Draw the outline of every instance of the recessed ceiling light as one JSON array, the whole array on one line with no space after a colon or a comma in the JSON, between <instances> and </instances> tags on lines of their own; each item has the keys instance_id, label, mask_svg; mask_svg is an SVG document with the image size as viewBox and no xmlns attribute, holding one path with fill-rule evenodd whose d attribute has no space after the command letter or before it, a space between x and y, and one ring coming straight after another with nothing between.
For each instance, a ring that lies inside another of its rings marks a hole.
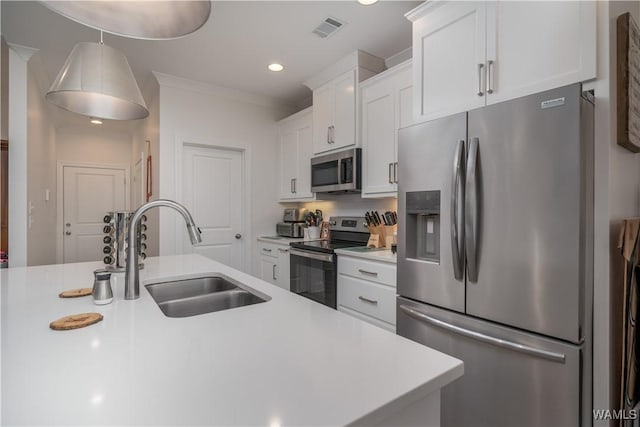
<instances>
[{"instance_id":1,"label":"recessed ceiling light","mask_svg":"<svg viewBox=\"0 0 640 427\"><path fill-rule=\"evenodd\" d=\"M99 125L103 124L102 120L95 118L91 118L90 123L94 124Z\"/></svg>"},{"instance_id":2,"label":"recessed ceiling light","mask_svg":"<svg viewBox=\"0 0 640 427\"><path fill-rule=\"evenodd\" d=\"M268 69L272 71L277 72L282 71L284 68L284 66L278 63L273 63L268 65Z\"/></svg>"},{"instance_id":3,"label":"recessed ceiling light","mask_svg":"<svg viewBox=\"0 0 640 427\"><path fill-rule=\"evenodd\" d=\"M358 2L359 3L363 5L371 5L377 2L379 0L357 0Z\"/></svg>"}]
</instances>

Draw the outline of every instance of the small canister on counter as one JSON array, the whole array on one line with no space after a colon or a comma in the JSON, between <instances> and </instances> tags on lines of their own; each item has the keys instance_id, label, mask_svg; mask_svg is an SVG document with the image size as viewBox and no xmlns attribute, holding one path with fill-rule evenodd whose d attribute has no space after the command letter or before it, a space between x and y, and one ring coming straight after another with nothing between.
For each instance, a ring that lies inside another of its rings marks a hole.
<instances>
[{"instance_id":1,"label":"small canister on counter","mask_svg":"<svg viewBox=\"0 0 640 427\"><path fill-rule=\"evenodd\" d=\"M94 270L94 282L92 292L93 300L95 304L100 305L108 304L112 302L113 298L113 294L110 281L111 273L105 269Z\"/></svg>"}]
</instances>

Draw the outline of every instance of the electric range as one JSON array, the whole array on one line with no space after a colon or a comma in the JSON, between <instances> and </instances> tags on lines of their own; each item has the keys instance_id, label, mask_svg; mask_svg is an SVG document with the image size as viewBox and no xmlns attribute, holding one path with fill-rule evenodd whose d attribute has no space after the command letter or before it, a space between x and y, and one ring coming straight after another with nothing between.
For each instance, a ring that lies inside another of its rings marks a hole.
<instances>
[{"instance_id":1,"label":"electric range","mask_svg":"<svg viewBox=\"0 0 640 427\"><path fill-rule=\"evenodd\" d=\"M337 257L335 253L335 249L366 246L369 237L369 233L364 217L331 217L329 223L330 236L329 240L323 240L296 242L290 243L290 263L291 291L305 297L336 309L337 281Z\"/></svg>"}]
</instances>

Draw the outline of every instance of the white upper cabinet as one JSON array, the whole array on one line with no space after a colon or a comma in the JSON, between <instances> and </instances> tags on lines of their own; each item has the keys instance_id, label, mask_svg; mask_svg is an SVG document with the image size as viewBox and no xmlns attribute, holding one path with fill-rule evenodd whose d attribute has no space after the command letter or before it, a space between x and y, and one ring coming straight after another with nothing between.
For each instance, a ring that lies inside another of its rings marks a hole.
<instances>
[{"instance_id":1,"label":"white upper cabinet","mask_svg":"<svg viewBox=\"0 0 640 427\"><path fill-rule=\"evenodd\" d=\"M435 4L429 8L430 13L413 22L413 48L414 114L422 120L427 120L483 106L485 102L484 97L478 95L485 58L486 8L483 2L455 2L446 4Z\"/></svg>"},{"instance_id":2,"label":"white upper cabinet","mask_svg":"<svg viewBox=\"0 0 640 427\"><path fill-rule=\"evenodd\" d=\"M319 153L356 144L355 139L356 98L355 89L356 80L355 70L351 70L313 91L313 102L314 110L313 119L314 123L313 132L313 143L314 153Z\"/></svg>"},{"instance_id":3,"label":"white upper cabinet","mask_svg":"<svg viewBox=\"0 0 640 427\"><path fill-rule=\"evenodd\" d=\"M416 121L424 121L581 81L592 79L596 74L596 3L591 1L516 2L510 1L466 2L434 1L423 4L406 15L413 23L413 47L414 117Z\"/></svg>"},{"instance_id":4,"label":"white upper cabinet","mask_svg":"<svg viewBox=\"0 0 640 427\"><path fill-rule=\"evenodd\" d=\"M394 197L397 193L397 149L398 129L410 125L412 121L412 94L411 61L407 61L376 76L366 81L361 84L361 136L363 151L363 184L362 197Z\"/></svg>"},{"instance_id":5,"label":"white upper cabinet","mask_svg":"<svg viewBox=\"0 0 640 427\"><path fill-rule=\"evenodd\" d=\"M287 201L307 200L315 199L310 187L310 159L312 155L312 107L279 121L280 147L280 175L279 196L280 200Z\"/></svg>"},{"instance_id":6,"label":"white upper cabinet","mask_svg":"<svg viewBox=\"0 0 640 427\"><path fill-rule=\"evenodd\" d=\"M596 1L565 1L531 2L493 1L487 3L487 105L594 78L596 77Z\"/></svg>"},{"instance_id":7,"label":"white upper cabinet","mask_svg":"<svg viewBox=\"0 0 640 427\"><path fill-rule=\"evenodd\" d=\"M304 83L313 91L313 155L357 145L359 140L359 130L357 125L360 119L360 114L358 102L359 96L359 82L369 78L385 69L384 60L362 51L358 50L340 60L331 66L314 76Z\"/></svg>"}]
</instances>

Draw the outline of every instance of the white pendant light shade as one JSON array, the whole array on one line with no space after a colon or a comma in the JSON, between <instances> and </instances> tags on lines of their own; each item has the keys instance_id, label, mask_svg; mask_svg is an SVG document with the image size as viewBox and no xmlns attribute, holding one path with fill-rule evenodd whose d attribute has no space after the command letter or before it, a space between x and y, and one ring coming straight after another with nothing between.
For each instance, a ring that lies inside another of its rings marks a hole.
<instances>
[{"instance_id":1,"label":"white pendant light shade","mask_svg":"<svg viewBox=\"0 0 640 427\"><path fill-rule=\"evenodd\" d=\"M204 25L210 16L211 6L211 0L178 0L148 1L114 0L110 1L100 0L83 1L57 0L42 0L43 4L50 9L70 19L90 27L110 33L127 37L143 39L170 39L184 36L195 31Z\"/></svg>"},{"instance_id":2,"label":"white pendant light shade","mask_svg":"<svg viewBox=\"0 0 640 427\"><path fill-rule=\"evenodd\" d=\"M133 120L145 118L149 113L125 55L121 51L99 43L83 42L76 44L46 96L47 100L67 110L88 116L118 120Z\"/></svg>"}]
</instances>

